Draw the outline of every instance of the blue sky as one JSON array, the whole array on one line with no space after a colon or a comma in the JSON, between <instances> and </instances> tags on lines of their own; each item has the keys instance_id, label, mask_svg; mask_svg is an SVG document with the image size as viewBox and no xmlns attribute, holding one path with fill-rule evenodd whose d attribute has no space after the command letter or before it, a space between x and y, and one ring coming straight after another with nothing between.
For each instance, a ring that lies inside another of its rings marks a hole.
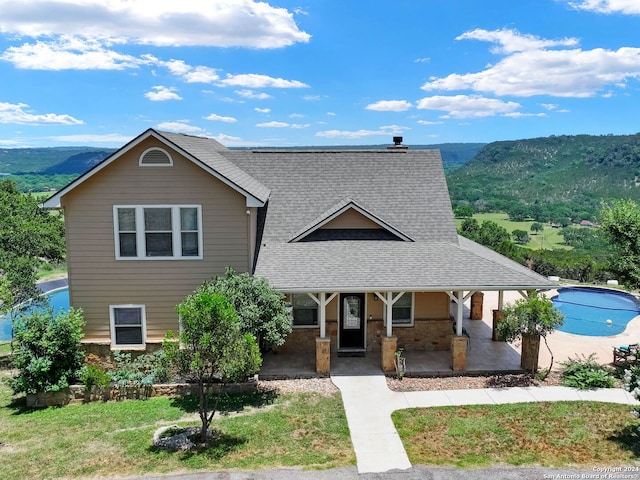
<instances>
[{"instance_id":1,"label":"blue sky","mask_svg":"<svg viewBox=\"0 0 640 480\"><path fill-rule=\"evenodd\" d=\"M229 146L356 145L390 143L393 135L403 135L406 145L454 142L487 142L566 134L632 134L640 131L640 0L341 0L179 0L0 0L0 148L83 145L118 147L150 127L212 137Z\"/></svg>"}]
</instances>

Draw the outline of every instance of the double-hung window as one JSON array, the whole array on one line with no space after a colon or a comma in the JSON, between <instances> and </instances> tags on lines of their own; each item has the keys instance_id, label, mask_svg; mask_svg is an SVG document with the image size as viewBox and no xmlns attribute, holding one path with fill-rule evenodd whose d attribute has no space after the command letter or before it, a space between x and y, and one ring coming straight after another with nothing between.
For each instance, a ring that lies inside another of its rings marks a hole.
<instances>
[{"instance_id":1,"label":"double-hung window","mask_svg":"<svg viewBox=\"0 0 640 480\"><path fill-rule=\"evenodd\" d=\"M292 304L293 326L318 326L318 305L310 296L306 294L292 294Z\"/></svg>"},{"instance_id":2,"label":"double-hung window","mask_svg":"<svg viewBox=\"0 0 640 480\"><path fill-rule=\"evenodd\" d=\"M116 259L202 259L202 226L201 205L144 205L132 206L114 206L114 216Z\"/></svg>"},{"instance_id":3,"label":"double-hung window","mask_svg":"<svg viewBox=\"0 0 640 480\"><path fill-rule=\"evenodd\" d=\"M146 329L145 309L144 305L112 305L110 308L110 316L111 338L112 347L122 347L126 348L141 347L145 346Z\"/></svg>"},{"instance_id":4,"label":"double-hung window","mask_svg":"<svg viewBox=\"0 0 640 480\"><path fill-rule=\"evenodd\" d=\"M401 297L396 300L392 307L392 324L395 326L413 326L413 292L405 292ZM385 326L386 324L386 317L385 319ZM386 308L385 313L386 315Z\"/></svg>"}]
</instances>

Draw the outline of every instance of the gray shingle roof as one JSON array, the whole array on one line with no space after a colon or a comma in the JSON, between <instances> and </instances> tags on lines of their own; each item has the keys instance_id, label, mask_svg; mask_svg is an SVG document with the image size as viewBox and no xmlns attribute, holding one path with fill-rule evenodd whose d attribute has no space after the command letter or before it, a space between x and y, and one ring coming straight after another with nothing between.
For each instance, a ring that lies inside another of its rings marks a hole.
<instances>
[{"instance_id":1,"label":"gray shingle roof","mask_svg":"<svg viewBox=\"0 0 640 480\"><path fill-rule=\"evenodd\" d=\"M555 284L525 267L510 260L457 234L439 151L432 150L400 152L378 151L306 151L291 151L229 152L228 158L270 188L271 194L268 204L263 235L255 270L255 275L267 277L274 286L284 291L436 290L482 290L552 288ZM329 214L350 203L361 205L373 215L411 238L414 242L390 241L345 241L289 242Z\"/></svg>"},{"instance_id":2,"label":"gray shingle roof","mask_svg":"<svg viewBox=\"0 0 640 480\"><path fill-rule=\"evenodd\" d=\"M213 139L209 138L162 131L155 132L189 155L195 160L201 162L212 169L227 180L240 189L253 196L263 202L266 202L269 196L269 189L235 164L227 159L225 156L229 150L224 146Z\"/></svg>"},{"instance_id":3,"label":"gray shingle roof","mask_svg":"<svg viewBox=\"0 0 640 480\"><path fill-rule=\"evenodd\" d=\"M457 243L457 236L439 152L435 150L400 152L378 151L261 151L257 152L231 151L226 156L253 177L257 178L271 190L262 243L287 242L311 222L329 211L346 197L363 206L373 215L416 241L446 241Z\"/></svg>"}]
</instances>

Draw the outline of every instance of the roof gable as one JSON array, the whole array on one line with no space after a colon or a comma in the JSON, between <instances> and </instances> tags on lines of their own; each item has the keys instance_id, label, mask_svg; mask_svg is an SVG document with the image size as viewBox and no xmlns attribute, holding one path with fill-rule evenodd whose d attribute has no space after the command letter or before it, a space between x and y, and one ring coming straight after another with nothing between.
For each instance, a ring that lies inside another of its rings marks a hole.
<instances>
[{"instance_id":1,"label":"roof gable","mask_svg":"<svg viewBox=\"0 0 640 480\"><path fill-rule=\"evenodd\" d=\"M128 143L91 169L73 181L44 202L43 207L48 208L58 208L62 197L69 192L129 152L141 143L150 138L154 138L175 150L211 175L224 183L241 194L246 198L247 206L259 207L265 204L270 194L270 190L223 156L229 150L213 139L159 131L149 129Z\"/></svg>"},{"instance_id":2,"label":"roof gable","mask_svg":"<svg viewBox=\"0 0 640 480\"><path fill-rule=\"evenodd\" d=\"M290 242L294 242L303 241L316 231L331 224L342 217L346 217L347 212L354 212L359 216L366 220L367 226L384 230L392 235L392 236L404 241L413 241L411 238L356 203L355 201L349 198L345 198L320 215L294 235ZM346 227L346 229L352 228L356 230L360 228Z\"/></svg>"}]
</instances>

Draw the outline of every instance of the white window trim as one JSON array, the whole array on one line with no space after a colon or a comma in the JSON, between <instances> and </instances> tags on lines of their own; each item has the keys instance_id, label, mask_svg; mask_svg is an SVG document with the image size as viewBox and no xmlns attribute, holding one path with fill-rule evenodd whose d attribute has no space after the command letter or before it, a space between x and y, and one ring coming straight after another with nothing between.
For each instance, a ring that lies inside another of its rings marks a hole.
<instances>
[{"instance_id":1,"label":"white window trim","mask_svg":"<svg viewBox=\"0 0 640 480\"><path fill-rule=\"evenodd\" d=\"M173 167L173 159L171 155L164 149L157 147L152 147L147 149L140 155L139 160L139 167ZM147 153L155 150L160 151L167 155L169 159L169 163L143 163L143 159Z\"/></svg>"},{"instance_id":2,"label":"white window trim","mask_svg":"<svg viewBox=\"0 0 640 480\"><path fill-rule=\"evenodd\" d=\"M144 205L113 205L113 212L115 255L116 260L199 260L203 260L203 234L202 211L201 205L181 204L183 205L168 205L164 204L156 205L146 204ZM172 209L172 234L173 256L146 256L144 221L144 208L168 208ZM198 256L182 256L181 223L180 208L196 208L198 219ZM136 256L120 256L120 237L118 215L118 210L127 208L135 209L136 221Z\"/></svg>"},{"instance_id":3,"label":"white window trim","mask_svg":"<svg viewBox=\"0 0 640 480\"><path fill-rule=\"evenodd\" d=\"M118 304L109 306L110 327L111 341L111 349L138 349L146 347L146 310L145 305L131 304ZM120 308L139 308L141 311L141 325L143 344L126 344L120 345L116 343L115 310Z\"/></svg>"},{"instance_id":4,"label":"white window trim","mask_svg":"<svg viewBox=\"0 0 640 480\"><path fill-rule=\"evenodd\" d=\"M393 328L413 327L415 324L415 292L404 292L411 294L411 312L410 323L394 323ZM387 325L386 312L386 306L383 310L383 325L385 326Z\"/></svg>"},{"instance_id":5,"label":"white window trim","mask_svg":"<svg viewBox=\"0 0 640 480\"><path fill-rule=\"evenodd\" d=\"M293 294L293 292L290 296L290 302L292 310L291 312L292 320L292 328L296 330L299 329L319 329L320 327L319 322L320 324L320 306L316 304L317 311L317 315L318 323L314 325L297 325L294 323L295 321L293 314L293 299L294 295L307 295L307 293L299 293Z\"/></svg>"}]
</instances>

